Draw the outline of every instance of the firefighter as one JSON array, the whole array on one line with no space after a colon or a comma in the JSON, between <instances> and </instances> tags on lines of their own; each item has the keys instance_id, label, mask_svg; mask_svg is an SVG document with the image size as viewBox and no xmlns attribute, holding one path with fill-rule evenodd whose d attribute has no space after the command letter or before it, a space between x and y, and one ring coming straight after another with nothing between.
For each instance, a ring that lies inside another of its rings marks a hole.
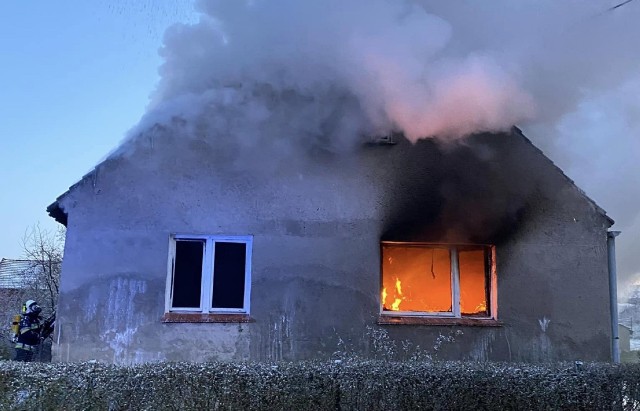
<instances>
[{"instance_id":1,"label":"firefighter","mask_svg":"<svg viewBox=\"0 0 640 411\"><path fill-rule=\"evenodd\" d=\"M28 300L23 307L23 314L18 327L17 341L15 346L16 350L16 355L15 360L29 362L33 360L34 352L41 341L41 334L43 326L40 322L40 314L42 310L35 300Z\"/></svg>"}]
</instances>

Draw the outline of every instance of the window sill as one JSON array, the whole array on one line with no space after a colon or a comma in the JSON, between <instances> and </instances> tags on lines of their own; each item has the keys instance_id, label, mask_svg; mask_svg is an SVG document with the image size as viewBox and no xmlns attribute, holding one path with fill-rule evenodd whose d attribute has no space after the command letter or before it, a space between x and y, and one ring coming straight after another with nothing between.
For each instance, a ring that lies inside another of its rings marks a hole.
<instances>
[{"instance_id":1,"label":"window sill","mask_svg":"<svg viewBox=\"0 0 640 411\"><path fill-rule=\"evenodd\" d=\"M255 322L248 314L216 314L194 313L186 313L170 312L164 314L161 320L162 323L244 323Z\"/></svg>"},{"instance_id":2,"label":"window sill","mask_svg":"<svg viewBox=\"0 0 640 411\"><path fill-rule=\"evenodd\" d=\"M495 319L485 318L458 318L440 317L398 316L380 315L378 319L377 323L381 325L419 325L442 326L471 326L494 327L499 327L503 325L503 323Z\"/></svg>"}]
</instances>

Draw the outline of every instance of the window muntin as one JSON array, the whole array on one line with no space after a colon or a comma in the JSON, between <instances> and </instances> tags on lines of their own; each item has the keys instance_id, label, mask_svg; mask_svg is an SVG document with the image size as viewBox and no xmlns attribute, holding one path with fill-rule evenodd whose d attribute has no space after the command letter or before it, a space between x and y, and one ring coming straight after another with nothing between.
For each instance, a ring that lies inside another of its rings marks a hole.
<instances>
[{"instance_id":1,"label":"window muntin","mask_svg":"<svg viewBox=\"0 0 640 411\"><path fill-rule=\"evenodd\" d=\"M382 242L382 266L381 313L386 315L403 316L466 317L495 318L495 288L494 283L493 248L489 246L473 246Z\"/></svg>"},{"instance_id":2,"label":"window muntin","mask_svg":"<svg viewBox=\"0 0 640 411\"><path fill-rule=\"evenodd\" d=\"M232 236L175 235L171 238L169 262L169 278L167 286L166 312L231 313L249 313L252 236Z\"/></svg>"}]
</instances>

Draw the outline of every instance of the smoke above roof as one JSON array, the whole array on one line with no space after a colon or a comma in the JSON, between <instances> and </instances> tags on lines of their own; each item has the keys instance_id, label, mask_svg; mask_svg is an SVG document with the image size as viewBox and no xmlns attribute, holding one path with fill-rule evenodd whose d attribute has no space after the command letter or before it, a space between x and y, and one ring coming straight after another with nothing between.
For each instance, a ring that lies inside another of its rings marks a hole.
<instances>
[{"instance_id":1,"label":"smoke above roof","mask_svg":"<svg viewBox=\"0 0 640 411\"><path fill-rule=\"evenodd\" d=\"M159 82L146 115L129 133L130 142L154 127L181 128L181 134L201 136L229 145L261 151L269 147L284 157L297 152L296 147L320 146L332 150L345 150L369 136L401 132L412 141L433 137L450 142L475 132L504 131L517 124L591 196L617 220L616 228L623 230L619 250L619 271L628 277L640 269L640 256L633 252L640 226L637 202L640 196L638 155L640 151L638 89L640 62L638 51L640 0L615 8L621 1L494 0L449 2L432 0L245 0L202 0L195 2L200 18L196 24L176 24L165 33Z\"/></svg>"},{"instance_id":2,"label":"smoke above roof","mask_svg":"<svg viewBox=\"0 0 640 411\"><path fill-rule=\"evenodd\" d=\"M518 75L507 65L500 64L491 54L478 51L456 55L447 51L455 33L450 23L416 3L390 0L312 1L275 0L271 1L204 1L197 3L202 16L197 24L175 26L166 33L164 48L160 51L165 61L160 70L162 79L153 97L152 112L193 118L202 115L202 110L213 113L223 110L229 116L259 125L262 134L266 122L269 128L312 138L321 135L337 145L354 135L377 135L400 131L413 141L423 137L457 138L478 131L502 131L534 115L534 101L519 85ZM230 138L261 139L251 135L255 130L239 130ZM159 119L151 114L151 123Z\"/></svg>"}]
</instances>

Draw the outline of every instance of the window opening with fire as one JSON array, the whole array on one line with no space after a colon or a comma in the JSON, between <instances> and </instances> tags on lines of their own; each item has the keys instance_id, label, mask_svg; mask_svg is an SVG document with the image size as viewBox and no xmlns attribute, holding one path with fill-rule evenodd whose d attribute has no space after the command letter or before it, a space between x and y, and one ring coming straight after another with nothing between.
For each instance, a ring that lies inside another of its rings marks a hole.
<instances>
[{"instance_id":1,"label":"window opening with fire","mask_svg":"<svg viewBox=\"0 0 640 411\"><path fill-rule=\"evenodd\" d=\"M193 235L176 235L171 238L166 312L228 313L249 313L252 238L250 236L240 237L230 237Z\"/></svg>"},{"instance_id":2,"label":"window opening with fire","mask_svg":"<svg viewBox=\"0 0 640 411\"><path fill-rule=\"evenodd\" d=\"M470 317L487 318L494 318L496 313L495 266L494 247L488 246L382 242L382 269L381 314L399 316Z\"/></svg>"}]
</instances>

